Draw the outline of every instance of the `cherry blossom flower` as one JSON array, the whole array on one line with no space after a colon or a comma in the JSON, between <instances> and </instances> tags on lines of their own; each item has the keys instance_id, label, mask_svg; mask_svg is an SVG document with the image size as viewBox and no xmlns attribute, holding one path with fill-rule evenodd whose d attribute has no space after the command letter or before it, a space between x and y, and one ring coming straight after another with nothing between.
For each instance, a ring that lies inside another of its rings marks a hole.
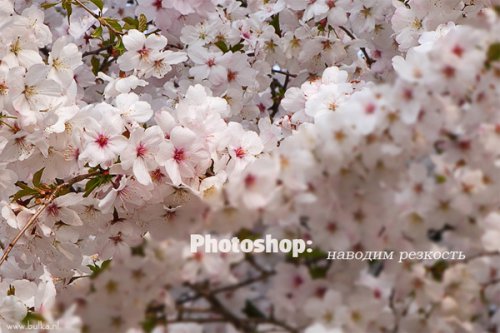
<instances>
[{"instance_id":1,"label":"cherry blossom flower","mask_svg":"<svg viewBox=\"0 0 500 333\"><path fill-rule=\"evenodd\" d=\"M98 77L105 81L109 82L104 91L104 96L107 98L115 97L121 94L125 94L130 92L138 87L143 87L147 85L146 81L139 79L136 76L132 75L123 78L121 77L113 78L99 71Z\"/></svg>"},{"instance_id":2,"label":"cherry blossom flower","mask_svg":"<svg viewBox=\"0 0 500 333\"><path fill-rule=\"evenodd\" d=\"M42 58L33 46L28 34L22 34L17 36L13 37L8 41L8 45L3 44L6 49L3 53L5 53L1 61L6 64L11 68L18 66L22 66L28 68L33 65L43 63Z\"/></svg>"},{"instance_id":3,"label":"cherry blossom flower","mask_svg":"<svg viewBox=\"0 0 500 333\"><path fill-rule=\"evenodd\" d=\"M202 145L196 139L196 134L190 130L181 126L177 126L172 129L169 140L160 144L159 151L157 155L157 160L160 165L164 166L166 171L174 185L179 185L183 183L183 178L186 179L194 178L209 167L209 155Z\"/></svg>"},{"instance_id":4,"label":"cherry blossom flower","mask_svg":"<svg viewBox=\"0 0 500 333\"><path fill-rule=\"evenodd\" d=\"M121 164L124 169L128 169L132 166L134 175L140 184L149 185L152 181L150 174L150 170L154 170L156 166L155 157L158 151L158 146L162 140L163 135L159 127L155 126L146 129L138 128L133 131L129 139L127 147L121 154Z\"/></svg>"},{"instance_id":5,"label":"cherry blossom flower","mask_svg":"<svg viewBox=\"0 0 500 333\"><path fill-rule=\"evenodd\" d=\"M0 321L1 327L5 327L7 323L8 324L15 324L21 321L25 317L27 313L27 309L23 302L15 296L5 296L0 304Z\"/></svg>"},{"instance_id":6,"label":"cherry blossom flower","mask_svg":"<svg viewBox=\"0 0 500 333\"><path fill-rule=\"evenodd\" d=\"M134 29L129 31L127 35L122 40L127 51L118 61L121 70L128 71L136 69L146 68L152 64L152 56L161 51L167 44L167 38L159 35L153 34L146 37L145 35L137 30Z\"/></svg>"},{"instance_id":7,"label":"cherry blossom flower","mask_svg":"<svg viewBox=\"0 0 500 333\"><path fill-rule=\"evenodd\" d=\"M139 96L134 93L129 93L127 94L121 94L116 97L115 102L116 106L120 112L121 116L129 123L135 124L136 123L144 123L148 121L153 115L153 111L148 103L144 101L140 101Z\"/></svg>"},{"instance_id":8,"label":"cherry blossom flower","mask_svg":"<svg viewBox=\"0 0 500 333\"><path fill-rule=\"evenodd\" d=\"M54 42L52 50L49 57L49 63L52 67L48 77L55 80L63 86L67 86L72 82L74 75L74 71L82 64L81 57L76 44L70 43L64 38L61 38Z\"/></svg>"},{"instance_id":9,"label":"cherry blossom flower","mask_svg":"<svg viewBox=\"0 0 500 333\"><path fill-rule=\"evenodd\" d=\"M37 117L36 113L39 111L46 111L53 106L57 99L61 94L61 88L59 84L54 81L46 78L50 69L44 65L38 65L31 66L22 79L18 77L15 82L13 77L9 80L12 82L8 85L11 87L9 93L11 94L13 107L24 117L24 121L28 123L32 123L36 121Z\"/></svg>"},{"instance_id":10,"label":"cherry blossom flower","mask_svg":"<svg viewBox=\"0 0 500 333\"><path fill-rule=\"evenodd\" d=\"M229 186L230 199L235 206L240 201L247 207L251 209L259 208L263 207L273 199L273 197L277 191L275 187L279 170L279 165L276 160L269 158L260 158L251 163L242 173L230 179Z\"/></svg>"},{"instance_id":11,"label":"cherry blossom flower","mask_svg":"<svg viewBox=\"0 0 500 333\"><path fill-rule=\"evenodd\" d=\"M112 116L110 115L103 118L99 124L96 120L90 118L84 130L85 142L84 149L79 155L79 160L88 161L90 165L96 165L111 161L121 153L126 146L126 139L121 135L123 128L122 123L116 115Z\"/></svg>"},{"instance_id":12,"label":"cherry blossom flower","mask_svg":"<svg viewBox=\"0 0 500 333\"><path fill-rule=\"evenodd\" d=\"M261 153L263 149L263 145L256 132L250 131L244 131L240 124L236 123L229 123L227 129L228 133L227 137L228 143L228 153L231 158L230 162L232 166L230 168L235 170L235 172L239 172L249 163L255 160L256 156Z\"/></svg>"},{"instance_id":13,"label":"cherry blossom flower","mask_svg":"<svg viewBox=\"0 0 500 333\"><path fill-rule=\"evenodd\" d=\"M190 74L194 76L196 80L200 81L207 78L211 81L218 77L222 77L226 74L226 70L225 66L221 63L221 59L223 62L223 54L220 52L210 52L201 46L194 43L188 50L188 57L196 64L190 70Z\"/></svg>"}]
</instances>

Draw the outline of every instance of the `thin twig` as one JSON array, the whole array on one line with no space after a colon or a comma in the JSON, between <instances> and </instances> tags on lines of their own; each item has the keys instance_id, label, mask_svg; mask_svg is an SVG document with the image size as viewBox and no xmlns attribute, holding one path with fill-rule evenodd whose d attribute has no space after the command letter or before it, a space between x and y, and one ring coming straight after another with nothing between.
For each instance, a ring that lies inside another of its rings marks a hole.
<instances>
[{"instance_id":1,"label":"thin twig","mask_svg":"<svg viewBox=\"0 0 500 333\"><path fill-rule=\"evenodd\" d=\"M46 200L44 204L40 206L32 217L28 221L25 225L16 235L13 240L9 243L0 259L0 266L2 265L16 244L19 240L29 228L36 224L38 218L41 214L57 197L60 191L67 187L69 187L76 183L91 177L100 173L98 172L94 172L83 175L80 175L73 178L64 183L59 185L53 190L51 194Z\"/></svg>"},{"instance_id":2,"label":"thin twig","mask_svg":"<svg viewBox=\"0 0 500 333\"><path fill-rule=\"evenodd\" d=\"M237 328L245 332L249 332L253 331L252 327L246 322L234 314L224 306L218 298L213 294L208 291L204 290L204 288L199 287L195 285L189 285L191 289L192 289L199 294L211 305L214 310L219 313Z\"/></svg>"},{"instance_id":3,"label":"thin twig","mask_svg":"<svg viewBox=\"0 0 500 333\"><path fill-rule=\"evenodd\" d=\"M105 26L111 31L117 35L123 35L123 32L118 31L109 24L106 21L103 17L95 13L84 4L83 3L82 1L78 0L74 0L77 5L78 5L86 11L96 19L101 25Z\"/></svg>"},{"instance_id":4,"label":"thin twig","mask_svg":"<svg viewBox=\"0 0 500 333\"><path fill-rule=\"evenodd\" d=\"M261 324L269 324L280 327L291 333L298 333L299 330L278 319L273 317L275 316L259 318L240 318L224 306L221 301L217 298L216 293L222 292L231 289L241 287L248 284L253 283L261 279L267 278L269 275L273 275L275 271L270 271L257 278L247 280L241 283L230 286L217 289L211 291L196 285L188 284L189 287L208 302L213 310L213 312L220 314L225 321L229 322L242 331L246 333L252 333L256 332L256 325ZM186 320L182 316L177 319Z\"/></svg>"},{"instance_id":5,"label":"thin twig","mask_svg":"<svg viewBox=\"0 0 500 333\"><path fill-rule=\"evenodd\" d=\"M365 58L365 61L368 67L371 68L371 65L375 62L368 54L365 47L361 47L360 49L363 54ZM342 30L353 40L357 39L353 33L351 32L346 28L342 26L340 26L341 31Z\"/></svg>"},{"instance_id":6,"label":"thin twig","mask_svg":"<svg viewBox=\"0 0 500 333\"><path fill-rule=\"evenodd\" d=\"M228 321L224 318L179 318L181 319L168 320L169 325L170 324L177 323L196 323L200 324L205 323L221 323L226 322Z\"/></svg>"},{"instance_id":7,"label":"thin twig","mask_svg":"<svg viewBox=\"0 0 500 333\"><path fill-rule=\"evenodd\" d=\"M84 52L82 55L82 57L86 57L90 55L96 55L102 52L103 51L112 49L112 46L104 46L106 47L101 47L97 49Z\"/></svg>"},{"instance_id":8,"label":"thin twig","mask_svg":"<svg viewBox=\"0 0 500 333\"><path fill-rule=\"evenodd\" d=\"M394 333L398 333L399 329L399 323L400 319L399 314L396 309L395 306L395 289L393 288L390 295L389 300L389 307L391 310L395 318L395 324L392 332Z\"/></svg>"},{"instance_id":9,"label":"thin twig","mask_svg":"<svg viewBox=\"0 0 500 333\"><path fill-rule=\"evenodd\" d=\"M291 77L296 78L297 76L296 74L292 74L286 71L279 70L275 69L272 69L272 73L276 73L286 75L287 77Z\"/></svg>"},{"instance_id":10,"label":"thin twig","mask_svg":"<svg viewBox=\"0 0 500 333\"><path fill-rule=\"evenodd\" d=\"M99 21L100 18L99 15L96 14L84 4L79 0L74 0L77 4L91 15Z\"/></svg>"},{"instance_id":11,"label":"thin twig","mask_svg":"<svg viewBox=\"0 0 500 333\"><path fill-rule=\"evenodd\" d=\"M265 280L274 274L274 271L273 273L263 274L256 277L245 280L239 283L215 289L211 292L214 294L222 293L230 291L244 287L251 284Z\"/></svg>"}]
</instances>

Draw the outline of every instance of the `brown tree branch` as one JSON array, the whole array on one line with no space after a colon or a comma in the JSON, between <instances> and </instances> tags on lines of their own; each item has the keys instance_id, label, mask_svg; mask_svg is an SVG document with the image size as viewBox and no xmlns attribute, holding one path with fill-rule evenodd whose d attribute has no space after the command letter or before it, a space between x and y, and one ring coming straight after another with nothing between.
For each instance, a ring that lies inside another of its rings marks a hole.
<instances>
[{"instance_id":1,"label":"brown tree branch","mask_svg":"<svg viewBox=\"0 0 500 333\"><path fill-rule=\"evenodd\" d=\"M8 256L16 244L26 231L31 227L36 224L38 218L45 209L57 198L59 193L64 189L70 187L74 184L83 180L90 178L100 173L98 172L93 172L86 174L77 176L57 186L52 192L46 199L44 203L40 206L32 217L28 221L24 226L16 235L13 240L9 243L0 259L0 266L5 262Z\"/></svg>"}]
</instances>

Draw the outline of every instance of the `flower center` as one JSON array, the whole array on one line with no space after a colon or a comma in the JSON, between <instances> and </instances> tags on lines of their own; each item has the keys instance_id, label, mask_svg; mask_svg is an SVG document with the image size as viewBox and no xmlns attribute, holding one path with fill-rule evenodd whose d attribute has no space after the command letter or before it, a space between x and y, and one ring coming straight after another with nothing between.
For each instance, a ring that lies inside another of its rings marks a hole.
<instances>
[{"instance_id":1,"label":"flower center","mask_svg":"<svg viewBox=\"0 0 500 333\"><path fill-rule=\"evenodd\" d=\"M234 150L236 157L240 158L240 159L244 157L245 157L246 153L244 149L241 147L239 147Z\"/></svg>"},{"instance_id":2,"label":"flower center","mask_svg":"<svg viewBox=\"0 0 500 333\"><path fill-rule=\"evenodd\" d=\"M371 103L367 105L365 109L366 114L373 114L375 112L376 108L376 106L372 103Z\"/></svg>"},{"instance_id":3,"label":"flower center","mask_svg":"<svg viewBox=\"0 0 500 333\"><path fill-rule=\"evenodd\" d=\"M13 53L17 56L20 51L21 51L21 47L19 38L11 45L10 50Z\"/></svg>"},{"instance_id":4,"label":"flower center","mask_svg":"<svg viewBox=\"0 0 500 333\"><path fill-rule=\"evenodd\" d=\"M456 45L452 50L452 51L457 57L461 58L464 52L464 50L460 45Z\"/></svg>"},{"instance_id":5,"label":"flower center","mask_svg":"<svg viewBox=\"0 0 500 333\"><path fill-rule=\"evenodd\" d=\"M184 160L185 158L185 154L184 150L180 148L181 149L176 148L174 152L173 159L178 163Z\"/></svg>"},{"instance_id":6,"label":"flower center","mask_svg":"<svg viewBox=\"0 0 500 333\"><path fill-rule=\"evenodd\" d=\"M139 157L143 157L145 156L147 152L147 148L145 147L143 143L140 143L136 148L136 156Z\"/></svg>"},{"instance_id":7,"label":"flower center","mask_svg":"<svg viewBox=\"0 0 500 333\"><path fill-rule=\"evenodd\" d=\"M57 216L59 211L59 207L55 204L54 203L52 204L47 207L47 211L50 215L55 216Z\"/></svg>"},{"instance_id":8,"label":"flower center","mask_svg":"<svg viewBox=\"0 0 500 333\"><path fill-rule=\"evenodd\" d=\"M164 61L164 59L154 60L154 67L157 72L161 72L165 70L166 69L166 65Z\"/></svg>"},{"instance_id":9,"label":"flower center","mask_svg":"<svg viewBox=\"0 0 500 333\"><path fill-rule=\"evenodd\" d=\"M228 82L234 81L235 80L237 76L237 72L236 72L229 70L228 70L227 74L227 78Z\"/></svg>"},{"instance_id":10,"label":"flower center","mask_svg":"<svg viewBox=\"0 0 500 333\"><path fill-rule=\"evenodd\" d=\"M162 0L155 0L153 3L153 7L157 8L155 9L158 10L159 10L163 8L162 5Z\"/></svg>"},{"instance_id":11,"label":"flower center","mask_svg":"<svg viewBox=\"0 0 500 333\"><path fill-rule=\"evenodd\" d=\"M206 63L207 66L209 67L213 67L216 63L215 64L215 60L214 58L210 58Z\"/></svg>"},{"instance_id":12,"label":"flower center","mask_svg":"<svg viewBox=\"0 0 500 333\"><path fill-rule=\"evenodd\" d=\"M417 18L412 22L413 29L414 27L416 30L420 30L423 26L423 24L422 20L421 20Z\"/></svg>"},{"instance_id":13,"label":"flower center","mask_svg":"<svg viewBox=\"0 0 500 333\"><path fill-rule=\"evenodd\" d=\"M35 86L25 86L25 88L23 92L27 99L33 96L37 93L36 88Z\"/></svg>"},{"instance_id":14,"label":"flower center","mask_svg":"<svg viewBox=\"0 0 500 333\"><path fill-rule=\"evenodd\" d=\"M159 168L151 172L151 176L153 180L153 181L157 182L161 182L162 180L165 176Z\"/></svg>"},{"instance_id":15,"label":"flower center","mask_svg":"<svg viewBox=\"0 0 500 333\"><path fill-rule=\"evenodd\" d=\"M103 148L108 145L109 139L105 135L101 134L99 134L99 135L95 141L99 146L101 148Z\"/></svg>"},{"instance_id":16,"label":"flower center","mask_svg":"<svg viewBox=\"0 0 500 333\"><path fill-rule=\"evenodd\" d=\"M442 70L443 75L447 78L450 79L454 77L455 75L455 68L451 66L447 65Z\"/></svg>"},{"instance_id":17,"label":"flower center","mask_svg":"<svg viewBox=\"0 0 500 333\"><path fill-rule=\"evenodd\" d=\"M63 61L62 62L59 58L55 58L54 60L53 58L52 64L53 68L57 70L61 70L65 68L66 67Z\"/></svg>"},{"instance_id":18,"label":"flower center","mask_svg":"<svg viewBox=\"0 0 500 333\"><path fill-rule=\"evenodd\" d=\"M8 87L5 82L1 83L0 84L0 95L4 96L8 94Z\"/></svg>"},{"instance_id":19,"label":"flower center","mask_svg":"<svg viewBox=\"0 0 500 333\"><path fill-rule=\"evenodd\" d=\"M372 14L372 8L363 6L363 9L359 12L365 17L363 18L367 18L371 16Z\"/></svg>"},{"instance_id":20,"label":"flower center","mask_svg":"<svg viewBox=\"0 0 500 333\"><path fill-rule=\"evenodd\" d=\"M293 280L293 284L295 287L299 287L300 286L304 283L304 279L301 276L297 275L296 275Z\"/></svg>"},{"instance_id":21,"label":"flower center","mask_svg":"<svg viewBox=\"0 0 500 333\"><path fill-rule=\"evenodd\" d=\"M150 50L144 46L143 48L137 51L139 54L141 59L146 58L149 56Z\"/></svg>"},{"instance_id":22,"label":"flower center","mask_svg":"<svg viewBox=\"0 0 500 333\"><path fill-rule=\"evenodd\" d=\"M264 104L263 103L259 103L257 106L260 112L263 113L266 111L266 108Z\"/></svg>"},{"instance_id":23,"label":"flower center","mask_svg":"<svg viewBox=\"0 0 500 333\"><path fill-rule=\"evenodd\" d=\"M248 188L252 187L256 182L256 177L254 175L250 174L249 174L244 178L245 187Z\"/></svg>"}]
</instances>

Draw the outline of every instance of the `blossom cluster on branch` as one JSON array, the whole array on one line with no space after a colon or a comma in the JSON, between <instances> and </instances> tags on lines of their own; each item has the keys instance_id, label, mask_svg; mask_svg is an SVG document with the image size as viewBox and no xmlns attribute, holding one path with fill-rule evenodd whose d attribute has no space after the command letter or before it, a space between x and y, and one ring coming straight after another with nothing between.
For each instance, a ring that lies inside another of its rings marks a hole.
<instances>
[{"instance_id":1,"label":"blossom cluster on branch","mask_svg":"<svg viewBox=\"0 0 500 333\"><path fill-rule=\"evenodd\" d=\"M415 333L496 332L500 327L500 1L494 0L93 0L0 0L0 332L10 332L13 324L52 323L58 332L198 332ZM253 239L268 236L311 240L315 249L296 258L283 254L191 253L188 239L193 233ZM433 260L327 260L330 251L461 251L467 258L459 261Z\"/></svg>"}]
</instances>

